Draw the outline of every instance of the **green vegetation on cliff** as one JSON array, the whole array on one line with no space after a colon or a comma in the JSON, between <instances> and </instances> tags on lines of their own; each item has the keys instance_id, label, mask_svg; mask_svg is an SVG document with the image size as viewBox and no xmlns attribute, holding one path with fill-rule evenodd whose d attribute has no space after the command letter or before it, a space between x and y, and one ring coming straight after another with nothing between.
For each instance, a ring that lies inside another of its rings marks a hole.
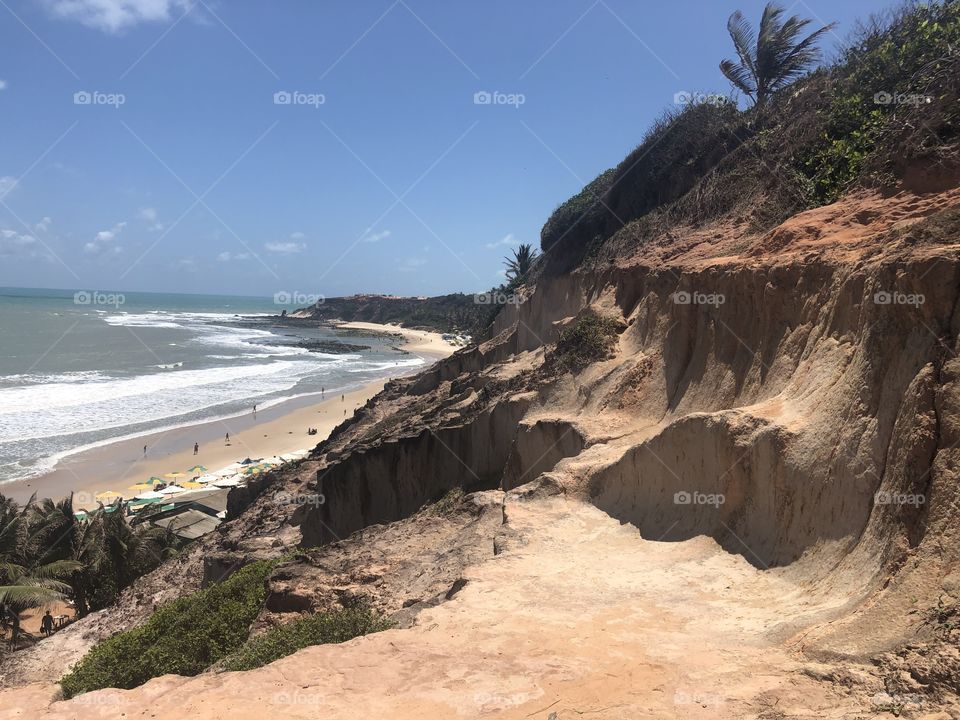
<instances>
[{"instance_id":1,"label":"green vegetation on cliff","mask_svg":"<svg viewBox=\"0 0 960 720\"><path fill-rule=\"evenodd\" d=\"M221 582L197 593L175 600L156 611L144 625L113 636L99 643L60 681L65 697L69 698L82 693L109 687L130 689L163 674L196 675L241 647L248 637L250 626L260 611L266 598L266 579L276 563L261 561L249 564Z\"/></svg>"},{"instance_id":2,"label":"green vegetation on cliff","mask_svg":"<svg viewBox=\"0 0 960 720\"><path fill-rule=\"evenodd\" d=\"M925 5L910 3L885 20L876 19L861 29L837 61L771 94L764 107L740 111L733 101L715 95L666 112L635 149L616 168L606 171L558 208L542 228L541 245L552 273L568 270L587 258L594 262L608 261L654 238L670 238L678 225L697 226L726 216L748 221L755 230L764 231L802 210L832 202L854 186L887 185L907 177L910 170L920 168L931 183L935 181L937 168L957 162L960 115L960 7L956 0Z\"/></svg>"},{"instance_id":3,"label":"green vegetation on cliff","mask_svg":"<svg viewBox=\"0 0 960 720\"><path fill-rule=\"evenodd\" d=\"M359 636L391 628L391 624L370 610L362 608L347 608L335 612L321 613L303 618L272 628L250 640L236 652L226 659L223 665L224 669L234 671L255 669L307 647L322 644L345 642Z\"/></svg>"}]
</instances>

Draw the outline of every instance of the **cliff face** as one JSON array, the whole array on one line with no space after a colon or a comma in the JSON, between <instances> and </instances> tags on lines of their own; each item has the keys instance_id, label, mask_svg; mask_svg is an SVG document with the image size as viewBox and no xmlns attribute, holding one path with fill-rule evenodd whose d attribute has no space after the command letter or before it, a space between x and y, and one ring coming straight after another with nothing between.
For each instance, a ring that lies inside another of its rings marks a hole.
<instances>
[{"instance_id":1,"label":"cliff face","mask_svg":"<svg viewBox=\"0 0 960 720\"><path fill-rule=\"evenodd\" d=\"M574 717L589 711L603 717L847 717L891 707L956 712L960 664L954 619L960 594L960 531L958 337L960 326L960 190L942 187L935 192L858 193L758 234L735 221L675 230L606 265L584 265L572 273L541 277L498 316L486 343L457 353L416 377L393 382L295 468L261 479L257 492L234 498L231 522L179 565L194 575L297 549L298 557L275 573L261 626L362 599L398 620L402 629L306 651L252 673L158 679L135 691L103 691L52 705L48 689L28 688L12 696L18 707L62 718L95 702L168 718L212 704L233 717L251 717L264 702L287 713L322 708L324 716L463 717ZM570 373L557 359L560 334L591 316L608 317L616 330L606 355ZM149 577L126 599L127 605L151 601ZM470 494L460 502L445 494L458 487Z\"/></svg>"}]
</instances>

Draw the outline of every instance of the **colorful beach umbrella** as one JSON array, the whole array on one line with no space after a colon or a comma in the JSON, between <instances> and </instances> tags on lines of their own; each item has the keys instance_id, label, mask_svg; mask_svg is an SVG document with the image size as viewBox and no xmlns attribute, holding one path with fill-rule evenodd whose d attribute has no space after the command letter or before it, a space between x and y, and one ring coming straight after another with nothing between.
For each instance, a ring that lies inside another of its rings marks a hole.
<instances>
[{"instance_id":1,"label":"colorful beach umbrella","mask_svg":"<svg viewBox=\"0 0 960 720\"><path fill-rule=\"evenodd\" d=\"M198 482L189 481L180 483L180 487L191 489L206 488L206 485Z\"/></svg>"},{"instance_id":2,"label":"colorful beach umbrella","mask_svg":"<svg viewBox=\"0 0 960 720\"><path fill-rule=\"evenodd\" d=\"M187 474L179 471L168 473L164 475L165 478L169 478L174 479L183 477Z\"/></svg>"},{"instance_id":3,"label":"colorful beach umbrella","mask_svg":"<svg viewBox=\"0 0 960 720\"><path fill-rule=\"evenodd\" d=\"M95 499L100 500L108 500L121 497L119 493L112 491L105 491L95 495Z\"/></svg>"},{"instance_id":4,"label":"colorful beach umbrella","mask_svg":"<svg viewBox=\"0 0 960 720\"><path fill-rule=\"evenodd\" d=\"M192 473L195 472L205 473L208 469L202 465L196 465L188 469L188 472Z\"/></svg>"},{"instance_id":5,"label":"colorful beach umbrella","mask_svg":"<svg viewBox=\"0 0 960 720\"><path fill-rule=\"evenodd\" d=\"M154 486L150 483L139 483L128 487L128 489L135 490L149 490Z\"/></svg>"},{"instance_id":6,"label":"colorful beach umbrella","mask_svg":"<svg viewBox=\"0 0 960 720\"><path fill-rule=\"evenodd\" d=\"M152 476L147 482L153 485L160 484L164 482L163 478L156 476Z\"/></svg>"}]
</instances>

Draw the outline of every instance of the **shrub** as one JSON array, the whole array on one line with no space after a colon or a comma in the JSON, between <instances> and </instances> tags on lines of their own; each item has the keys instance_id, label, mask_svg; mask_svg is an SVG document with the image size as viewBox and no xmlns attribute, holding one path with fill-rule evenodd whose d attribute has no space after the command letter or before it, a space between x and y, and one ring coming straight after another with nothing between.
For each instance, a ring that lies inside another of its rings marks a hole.
<instances>
[{"instance_id":1,"label":"shrub","mask_svg":"<svg viewBox=\"0 0 960 720\"><path fill-rule=\"evenodd\" d=\"M552 365L562 370L579 370L596 361L606 359L610 356L621 326L614 318L594 315L583 316L573 325L562 332L551 358Z\"/></svg>"},{"instance_id":2,"label":"shrub","mask_svg":"<svg viewBox=\"0 0 960 720\"><path fill-rule=\"evenodd\" d=\"M356 637L391 628L392 624L368 609L360 608L349 608L334 612L316 614L273 628L258 636L247 641L242 647L227 658L223 665L224 669L233 671L248 670L260 667L313 645L344 642Z\"/></svg>"},{"instance_id":3,"label":"shrub","mask_svg":"<svg viewBox=\"0 0 960 720\"><path fill-rule=\"evenodd\" d=\"M276 563L260 560L246 566L219 584L167 604L155 612L145 624L113 636L93 647L60 682L66 699L90 691L110 687L129 689L140 685L155 677L170 673L188 676L196 675L243 645L249 635L249 627L258 614L266 598L266 578Z\"/></svg>"}]
</instances>

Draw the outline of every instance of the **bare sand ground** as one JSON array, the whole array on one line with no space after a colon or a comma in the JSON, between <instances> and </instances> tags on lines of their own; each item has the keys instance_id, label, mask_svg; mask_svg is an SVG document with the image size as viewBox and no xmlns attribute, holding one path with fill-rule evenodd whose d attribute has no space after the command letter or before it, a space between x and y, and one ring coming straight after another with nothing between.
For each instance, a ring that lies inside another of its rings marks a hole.
<instances>
[{"instance_id":1,"label":"bare sand ground","mask_svg":"<svg viewBox=\"0 0 960 720\"><path fill-rule=\"evenodd\" d=\"M758 571L741 556L726 553L711 539L702 537L682 542L651 542L590 505L563 499L532 502L508 502L503 551L465 571L466 586L449 601L422 612L413 628L386 631L341 644L311 647L262 668L244 673L205 674L192 678L164 675L135 690L101 690L64 702L54 702L56 687L51 682L0 692L0 719L129 717L259 720L265 716L342 719L498 718L554 720L602 718L606 720L671 719L877 718L893 716L873 712L841 689L810 679L796 650L792 628L809 623L824 604L812 602L805 590L775 572Z\"/></svg>"},{"instance_id":2,"label":"bare sand ground","mask_svg":"<svg viewBox=\"0 0 960 720\"><path fill-rule=\"evenodd\" d=\"M98 493L113 491L128 499L143 491L129 488L152 477L203 465L211 472L247 457L257 459L315 447L339 424L381 390L389 377L345 393L335 392L298 398L239 416L185 426L108 444L66 457L47 474L26 480L0 484L0 493L24 503L34 492L39 497L61 498L73 492L75 508L96 508ZM358 329L401 333L404 337L404 349L429 361L449 355L457 349L441 339L440 334L421 331L406 331L393 326L361 323L348 326ZM307 435L307 428L317 428L317 435ZM199 445L198 454L193 453L194 442ZM229 445L225 439L227 432L231 436Z\"/></svg>"}]
</instances>

